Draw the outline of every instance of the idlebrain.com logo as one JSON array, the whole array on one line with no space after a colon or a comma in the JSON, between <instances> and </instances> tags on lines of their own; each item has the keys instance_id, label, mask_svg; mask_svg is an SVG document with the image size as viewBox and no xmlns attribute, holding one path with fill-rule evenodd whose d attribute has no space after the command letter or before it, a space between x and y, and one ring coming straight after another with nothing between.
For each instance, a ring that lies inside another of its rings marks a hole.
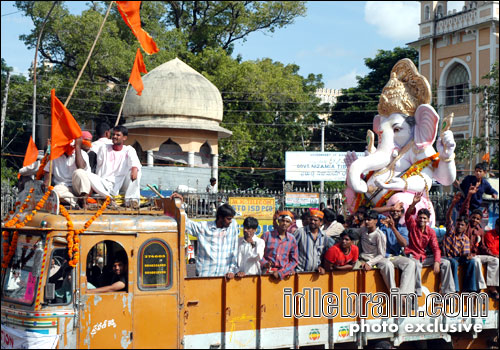
<instances>
[{"instance_id":1,"label":"idlebrain.com logo","mask_svg":"<svg viewBox=\"0 0 500 350\"><path fill-rule=\"evenodd\" d=\"M348 336L349 336L350 331L348 326L341 326L338 331L338 334L339 338L344 338Z\"/></svg>"},{"instance_id":2,"label":"idlebrain.com logo","mask_svg":"<svg viewBox=\"0 0 500 350\"><path fill-rule=\"evenodd\" d=\"M315 329L311 329L311 331L309 333L309 339L314 341L319 339L321 334L320 333L319 329L313 328Z\"/></svg>"}]
</instances>

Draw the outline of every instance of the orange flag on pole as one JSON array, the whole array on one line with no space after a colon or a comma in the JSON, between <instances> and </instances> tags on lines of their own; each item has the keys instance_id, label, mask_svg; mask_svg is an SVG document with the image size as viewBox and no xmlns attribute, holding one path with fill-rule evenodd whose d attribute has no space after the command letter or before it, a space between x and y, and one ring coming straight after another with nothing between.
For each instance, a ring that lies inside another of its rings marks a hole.
<instances>
[{"instance_id":1,"label":"orange flag on pole","mask_svg":"<svg viewBox=\"0 0 500 350\"><path fill-rule=\"evenodd\" d=\"M55 95L55 90L51 89L51 105L52 121L51 144L50 160L56 159L62 155L66 151L66 147L72 142L72 140L82 136L82 132L80 127L69 111Z\"/></svg>"},{"instance_id":2,"label":"orange flag on pole","mask_svg":"<svg viewBox=\"0 0 500 350\"><path fill-rule=\"evenodd\" d=\"M26 151L23 163L23 167L26 167L32 164L37 160L38 154L38 149L35 144L31 135L30 138ZM18 174L18 178L20 178L20 174Z\"/></svg>"},{"instance_id":3,"label":"orange flag on pole","mask_svg":"<svg viewBox=\"0 0 500 350\"><path fill-rule=\"evenodd\" d=\"M132 31L139 41L141 46L146 53L150 55L155 53L159 51L158 47L153 39L147 32L143 30L141 26L140 11L141 1L116 1L119 11L123 19Z\"/></svg>"},{"instance_id":4,"label":"orange flag on pole","mask_svg":"<svg viewBox=\"0 0 500 350\"><path fill-rule=\"evenodd\" d=\"M484 155L483 154L482 160L489 163L490 161L490 156L489 152L487 153Z\"/></svg>"},{"instance_id":5,"label":"orange flag on pole","mask_svg":"<svg viewBox=\"0 0 500 350\"><path fill-rule=\"evenodd\" d=\"M144 88L141 75L140 73L144 73L146 74L147 72L140 49L138 47L134 63L131 74L129 80L130 83L134 88L137 92L137 95L141 95Z\"/></svg>"}]
</instances>

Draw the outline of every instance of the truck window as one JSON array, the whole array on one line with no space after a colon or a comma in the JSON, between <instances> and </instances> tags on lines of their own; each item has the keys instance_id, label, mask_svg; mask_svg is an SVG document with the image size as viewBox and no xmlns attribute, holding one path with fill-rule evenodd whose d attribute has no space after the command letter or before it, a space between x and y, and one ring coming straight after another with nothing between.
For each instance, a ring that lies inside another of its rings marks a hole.
<instances>
[{"instance_id":1,"label":"truck window","mask_svg":"<svg viewBox=\"0 0 500 350\"><path fill-rule=\"evenodd\" d=\"M8 267L5 275L5 279L3 287L3 299L28 305L32 305L34 300L39 280L44 250L45 240L43 237L19 233L18 238L17 247Z\"/></svg>"},{"instance_id":2,"label":"truck window","mask_svg":"<svg viewBox=\"0 0 500 350\"><path fill-rule=\"evenodd\" d=\"M126 252L122 246L117 242L110 240L105 240L94 245L88 252L86 264L86 274L88 283L87 286L88 290L96 289L96 293L104 292L103 288L111 285L119 280L124 279L125 286L125 290L120 290L120 292L127 292L127 288L128 284L127 280L128 276L128 257ZM119 276L114 266L118 259L122 264L122 267Z\"/></svg>"},{"instance_id":3,"label":"truck window","mask_svg":"<svg viewBox=\"0 0 500 350\"><path fill-rule=\"evenodd\" d=\"M72 300L73 290L74 270L68 263L67 249L61 249L63 248L53 250L50 262L49 269L48 283L53 283L55 286L55 299L47 300L50 305L61 304L69 304Z\"/></svg>"},{"instance_id":4,"label":"truck window","mask_svg":"<svg viewBox=\"0 0 500 350\"><path fill-rule=\"evenodd\" d=\"M144 290L149 290L170 289L172 280L171 252L169 247L164 241L157 239L153 239L145 242L140 249L138 264L139 273L138 284L139 289Z\"/></svg>"}]
</instances>

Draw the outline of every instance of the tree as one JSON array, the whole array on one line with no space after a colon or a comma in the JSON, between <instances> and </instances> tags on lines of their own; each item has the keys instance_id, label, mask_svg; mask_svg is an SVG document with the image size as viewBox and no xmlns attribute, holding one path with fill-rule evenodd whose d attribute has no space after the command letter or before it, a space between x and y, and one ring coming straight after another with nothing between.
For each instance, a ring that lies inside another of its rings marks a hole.
<instances>
[{"instance_id":1,"label":"tree","mask_svg":"<svg viewBox=\"0 0 500 350\"><path fill-rule=\"evenodd\" d=\"M383 88L389 79L392 68L400 59L409 58L418 66L418 52L414 49L409 47L405 48L396 47L392 50L379 50L377 54L374 58L365 58L365 64L371 71L364 77L357 76L358 83L357 87L342 90L342 94L335 105L332 109L332 114L328 120L332 123L325 131L325 138L329 143L333 143L336 150L341 151L364 151L366 144L366 134L367 130L372 128L373 117L377 114L377 107L380 94Z\"/></svg>"},{"instance_id":2,"label":"tree","mask_svg":"<svg viewBox=\"0 0 500 350\"><path fill-rule=\"evenodd\" d=\"M471 139L457 141L456 157L458 161L464 161L472 159L478 154L490 152L491 149L498 150L498 126L499 116L498 112L499 100L499 66L498 61L493 64L489 73L481 78L488 79L491 83L472 87L469 92L480 94L481 98L479 108L483 111L486 121L490 123L490 135L489 139L490 145L488 150L486 137L475 137ZM491 156L490 163L491 168L499 170L499 154L496 152Z\"/></svg>"},{"instance_id":3,"label":"tree","mask_svg":"<svg viewBox=\"0 0 500 350\"><path fill-rule=\"evenodd\" d=\"M232 167L220 172L221 185L244 188L255 186L281 188L283 173L277 175L274 170L252 174L233 167L253 167L284 168L284 151L299 148L301 135L306 139L310 136L309 126L317 119L314 114L319 100L312 97L316 88L322 87L321 76L310 75L306 79L298 74L299 66L287 65L267 59L243 62L230 56L234 43L238 40L246 40L247 35L256 31L273 31L293 22L294 18L305 14L305 2L213 1L174 1L170 2L142 2L141 14L142 26L155 40L160 50L157 54L143 57L148 71L169 60L178 57L213 82L223 94L225 115L224 126L233 131L233 138L221 141L219 152L221 167ZM139 43L124 22L114 6L90 61L68 107L77 120L82 123L92 120L106 121L114 123ZM46 68L39 76L37 109L39 113L48 113L50 104L48 99L50 88L55 88L57 96L64 102L79 71L85 60L102 20L105 9L104 2L93 2L79 15L71 15L64 3L57 5L46 25L40 49ZM32 19L35 27L31 33L21 37L29 48L34 48L43 19L51 6L51 2L17 1L16 6Z\"/></svg>"}]
</instances>

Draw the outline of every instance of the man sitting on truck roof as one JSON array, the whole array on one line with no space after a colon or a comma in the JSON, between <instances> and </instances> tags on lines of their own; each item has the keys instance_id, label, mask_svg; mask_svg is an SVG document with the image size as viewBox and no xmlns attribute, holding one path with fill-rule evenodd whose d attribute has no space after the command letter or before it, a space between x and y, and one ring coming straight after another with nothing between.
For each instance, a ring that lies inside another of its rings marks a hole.
<instances>
[{"instance_id":1,"label":"man sitting on truck roof","mask_svg":"<svg viewBox=\"0 0 500 350\"><path fill-rule=\"evenodd\" d=\"M196 267L197 275L201 277L207 277L224 276L228 279L232 279L238 271L238 247L239 227L234 217L236 212L228 203L222 205L217 209L215 221L209 221L195 222L186 217L186 232L198 239L196 257ZM183 196L175 192L170 198L172 199L177 198L183 200Z\"/></svg>"},{"instance_id":2,"label":"man sitting on truck roof","mask_svg":"<svg viewBox=\"0 0 500 350\"><path fill-rule=\"evenodd\" d=\"M387 243L386 246L386 257L389 261L388 267L392 269L389 273L390 284L386 286L390 289L395 287L395 282L394 267L398 268L401 272L400 285L399 289L400 293L405 294L414 293L415 289L415 262L411 259L404 256L404 249L408 244L409 240L407 227L399 222L404 213L404 208L401 201L392 206L375 208L374 211L381 212L389 211L389 216L379 214L377 226L385 234Z\"/></svg>"},{"instance_id":3,"label":"man sitting on truck roof","mask_svg":"<svg viewBox=\"0 0 500 350\"><path fill-rule=\"evenodd\" d=\"M278 225L272 232L268 231L263 234L262 238L265 242L266 247L265 248L264 257L261 261L261 266L265 273L272 274L273 277L279 280L294 273L298 262L298 252L297 243L294 235L286 231L292 223L292 213L288 211L282 211L278 213Z\"/></svg>"},{"instance_id":4,"label":"man sitting on truck roof","mask_svg":"<svg viewBox=\"0 0 500 350\"><path fill-rule=\"evenodd\" d=\"M86 152L82 150L82 145L83 139L80 137L74 140L74 149L70 144L66 149L65 153L53 161L52 170L53 174L52 181L54 185L54 190L62 201L69 203L73 208L77 207L77 201L76 196L81 197L80 204L82 207L86 207L86 201L91 189L91 184L89 178L90 172L90 168L88 156ZM49 184L49 178L50 162L48 162L44 169L45 173L45 177L44 182L47 187Z\"/></svg>"},{"instance_id":5,"label":"man sitting on truck roof","mask_svg":"<svg viewBox=\"0 0 500 350\"><path fill-rule=\"evenodd\" d=\"M419 210L417 214L417 219L413 218L415 211L415 207L422 197L422 193L416 193L412 203L407 210L405 216L405 220L409 235L409 244L405 248L405 254L414 260L416 265L415 278L415 290L418 296L422 296L421 270L423 266L433 266L433 270L435 274L440 274L441 280L441 293L443 294L455 292L455 284L452 275L449 261L442 259L435 231L428 225L430 216L429 210L424 208ZM433 255L426 256L426 249L428 246L432 251Z\"/></svg>"},{"instance_id":6,"label":"man sitting on truck roof","mask_svg":"<svg viewBox=\"0 0 500 350\"><path fill-rule=\"evenodd\" d=\"M340 242L329 248L324 257L322 265L324 269L319 273L323 275L325 271L330 272L334 270L340 270L349 271L353 269L357 260L358 262L359 252L358 247L351 241L357 237L351 229L345 229L340 235Z\"/></svg>"},{"instance_id":7,"label":"man sitting on truck roof","mask_svg":"<svg viewBox=\"0 0 500 350\"><path fill-rule=\"evenodd\" d=\"M115 258L113 265L113 276L109 284L105 286L99 288L91 289L87 289L87 293L90 294L109 292L114 292L127 291L127 278L128 272L126 260L122 258Z\"/></svg>"},{"instance_id":8,"label":"man sitting on truck roof","mask_svg":"<svg viewBox=\"0 0 500 350\"><path fill-rule=\"evenodd\" d=\"M112 144L106 144L99 148L97 152L97 157L96 174L88 174L92 185L92 189L98 194L105 197L110 196L116 196L121 192L125 192L125 206L138 206L140 198L140 189L141 167L136 151L132 146L124 145L128 135L128 129L122 125L117 125L113 130Z\"/></svg>"}]
</instances>

